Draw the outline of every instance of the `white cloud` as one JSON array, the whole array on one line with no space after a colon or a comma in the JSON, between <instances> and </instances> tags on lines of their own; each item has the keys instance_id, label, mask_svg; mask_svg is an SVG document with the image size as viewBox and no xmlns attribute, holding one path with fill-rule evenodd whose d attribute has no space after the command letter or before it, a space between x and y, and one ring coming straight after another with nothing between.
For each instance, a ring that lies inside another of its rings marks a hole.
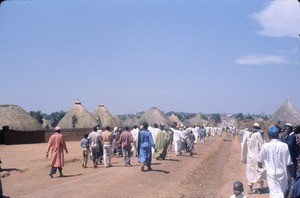
<instances>
[{"instance_id":1,"label":"white cloud","mask_svg":"<svg viewBox=\"0 0 300 198\"><path fill-rule=\"evenodd\" d=\"M290 37L299 38L300 30L300 6L298 1L294 0L274 0L267 4L265 9L250 16L254 20L258 21L262 28L258 33L266 36L275 37Z\"/></svg>"},{"instance_id":2,"label":"white cloud","mask_svg":"<svg viewBox=\"0 0 300 198\"><path fill-rule=\"evenodd\" d=\"M256 65L273 64L282 64L289 63L289 61L283 56L270 55L262 56L251 55L247 56L241 57L235 60L237 64L248 65Z\"/></svg>"}]
</instances>

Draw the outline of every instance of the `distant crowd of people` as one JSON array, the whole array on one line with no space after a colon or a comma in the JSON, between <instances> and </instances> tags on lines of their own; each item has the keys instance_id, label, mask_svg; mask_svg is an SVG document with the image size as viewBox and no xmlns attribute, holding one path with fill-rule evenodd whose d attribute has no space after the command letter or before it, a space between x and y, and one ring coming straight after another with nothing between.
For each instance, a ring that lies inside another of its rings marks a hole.
<instances>
[{"instance_id":1,"label":"distant crowd of people","mask_svg":"<svg viewBox=\"0 0 300 198\"><path fill-rule=\"evenodd\" d=\"M92 132L84 134L84 135L80 142L80 145L82 149L82 167L85 169L90 158L93 163L93 167L96 168L101 164L106 168L112 167L112 156L123 157L124 166L130 167L132 166L131 161L132 156L137 157L138 161L141 165L141 171L152 171L151 162L153 157L157 160L163 160L167 157L167 153L174 151L176 155L181 155L185 151L189 156L193 156L194 152L194 145L199 139L201 144L205 145L205 138L214 134L210 128L207 134L207 129L203 126L197 126L187 127L183 125L177 126L173 128L162 124L150 126L146 123L145 123L139 127L135 125L131 130L127 126L123 128L119 127L115 127L112 131L109 126L102 128L98 125L94 126ZM62 169L64 165L64 152L69 153L64 138L60 133L60 127L54 129L55 133L50 137L46 152L46 158L51 151L51 167L49 175L52 179L58 170L60 178L63 176Z\"/></svg>"}]
</instances>

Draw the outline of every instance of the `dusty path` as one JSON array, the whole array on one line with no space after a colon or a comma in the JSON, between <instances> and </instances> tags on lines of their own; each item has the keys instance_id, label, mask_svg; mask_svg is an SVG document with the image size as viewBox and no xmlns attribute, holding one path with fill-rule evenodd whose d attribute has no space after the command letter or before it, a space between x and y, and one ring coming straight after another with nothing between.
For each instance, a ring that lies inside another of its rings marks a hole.
<instances>
[{"instance_id":1,"label":"dusty path","mask_svg":"<svg viewBox=\"0 0 300 198\"><path fill-rule=\"evenodd\" d=\"M195 155L191 158L185 153L181 156L175 156L174 153L170 153L165 161L161 161L153 160L153 167L154 171L148 172L141 172L136 158L132 159L133 167L124 167L121 158L112 158L113 168L105 168L101 165L98 169L93 169L89 160L89 168L85 169L81 168L81 151L79 146L79 142L66 142L70 152L66 156L66 163L64 169L64 173L65 177L52 179L48 176L49 168L49 159L45 159L45 154L46 144L16 145L12 145L8 146L0 145L0 153L3 163L2 168L6 170L1 172L3 185L5 194L13 198L18 197L34 198L43 197L60 197L64 198L79 197L198 197L202 198L223 197L229 197L232 193L232 184L235 180L239 180L246 184L245 171L245 167L240 161L240 144L238 139L233 140L220 138L209 138L204 146L197 144L195 148ZM268 193L261 195L252 195L247 197L269 197Z\"/></svg>"}]
</instances>

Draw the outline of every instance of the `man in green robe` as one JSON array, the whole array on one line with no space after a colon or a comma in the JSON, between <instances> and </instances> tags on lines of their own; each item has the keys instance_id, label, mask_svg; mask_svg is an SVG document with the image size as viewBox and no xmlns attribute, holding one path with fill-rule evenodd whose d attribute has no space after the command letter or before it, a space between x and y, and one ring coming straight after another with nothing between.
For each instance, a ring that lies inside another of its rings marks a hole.
<instances>
[{"instance_id":1,"label":"man in green robe","mask_svg":"<svg viewBox=\"0 0 300 198\"><path fill-rule=\"evenodd\" d=\"M159 131L158 129L155 138L156 151L155 152L155 158L158 160L165 159L167 154L168 142L168 135L164 129L164 125L162 124L160 124Z\"/></svg>"}]
</instances>

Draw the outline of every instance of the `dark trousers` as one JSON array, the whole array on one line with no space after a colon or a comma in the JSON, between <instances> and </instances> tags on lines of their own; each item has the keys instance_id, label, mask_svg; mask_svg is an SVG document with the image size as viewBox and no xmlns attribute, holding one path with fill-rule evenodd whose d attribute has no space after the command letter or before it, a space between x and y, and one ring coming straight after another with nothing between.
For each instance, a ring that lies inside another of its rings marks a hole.
<instances>
[{"instance_id":1,"label":"dark trousers","mask_svg":"<svg viewBox=\"0 0 300 198\"><path fill-rule=\"evenodd\" d=\"M189 149L190 155L191 157L194 153L194 142L191 142L190 145Z\"/></svg>"},{"instance_id":2,"label":"dark trousers","mask_svg":"<svg viewBox=\"0 0 300 198\"><path fill-rule=\"evenodd\" d=\"M50 174L56 174L57 169L58 169L60 174L62 175L62 167L51 167Z\"/></svg>"},{"instance_id":3,"label":"dark trousers","mask_svg":"<svg viewBox=\"0 0 300 198\"><path fill-rule=\"evenodd\" d=\"M96 149L92 149L92 159L94 166L97 166L98 160L98 153Z\"/></svg>"}]
</instances>

